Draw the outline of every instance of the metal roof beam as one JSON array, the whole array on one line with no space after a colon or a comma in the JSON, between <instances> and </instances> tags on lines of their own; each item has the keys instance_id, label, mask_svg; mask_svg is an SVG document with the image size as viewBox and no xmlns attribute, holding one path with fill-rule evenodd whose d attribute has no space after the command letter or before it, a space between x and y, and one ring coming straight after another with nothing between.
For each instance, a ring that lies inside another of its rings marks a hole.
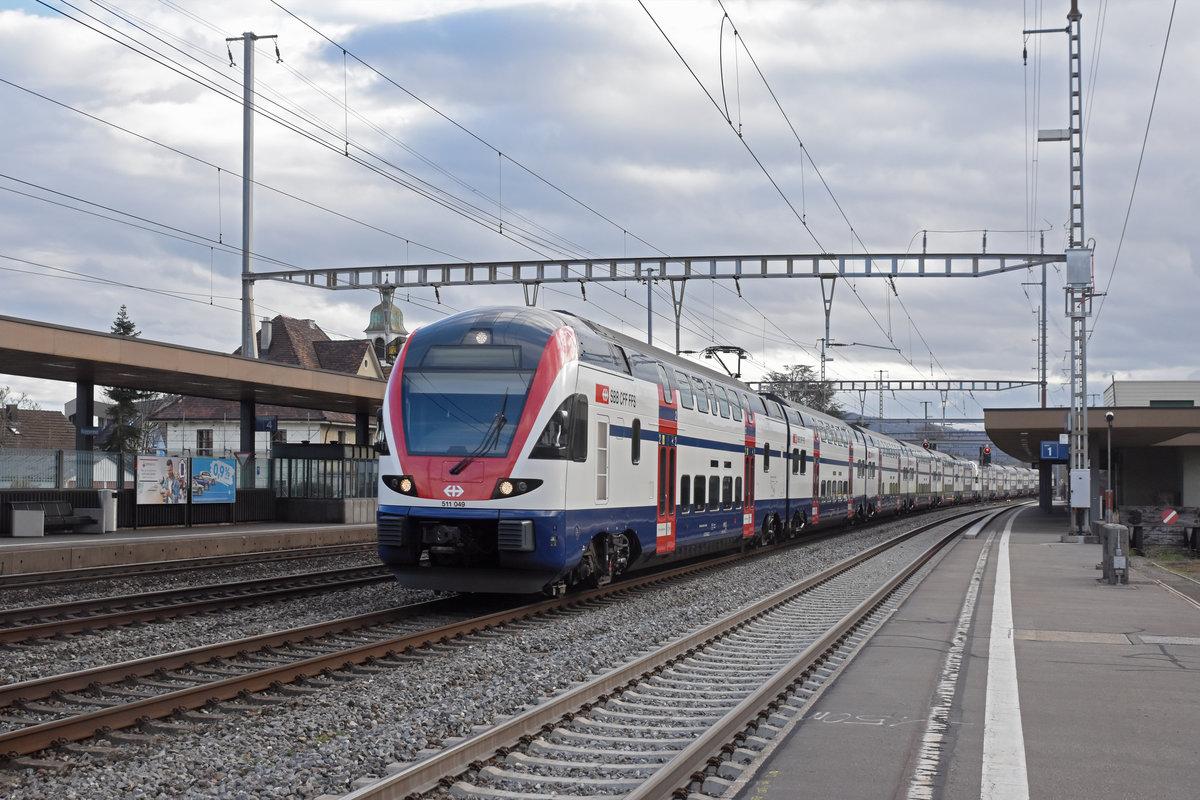
<instances>
[{"instance_id":1,"label":"metal roof beam","mask_svg":"<svg viewBox=\"0 0 1200 800\"><path fill-rule=\"evenodd\" d=\"M274 280L336 290L390 287L405 288L541 283L645 281L649 273L654 280L816 278L859 278L982 277L1065 261L1065 254L978 253L920 254L820 254L707 256L667 258L576 259L409 265L387 265L255 272L254 280Z\"/></svg>"}]
</instances>

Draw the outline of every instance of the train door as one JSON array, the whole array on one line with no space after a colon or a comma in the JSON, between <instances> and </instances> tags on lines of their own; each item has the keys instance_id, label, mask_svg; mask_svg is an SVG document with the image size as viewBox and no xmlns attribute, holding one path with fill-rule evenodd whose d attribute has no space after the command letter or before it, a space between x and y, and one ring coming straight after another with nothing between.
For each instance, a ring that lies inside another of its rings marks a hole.
<instances>
[{"instance_id":1,"label":"train door","mask_svg":"<svg viewBox=\"0 0 1200 800\"><path fill-rule=\"evenodd\" d=\"M656 553L673 553L676 547L677 504L676 499L678 430L678 406L675 400L675 394L665 370L660 363L658 369L660 384L658 392L659 420L656 507Z\"/></svg>"},{"instance_id":2,"label":"train door","mask_svg":"<svg viewBox=\"0 0 1200 800\"><path fill-rule=\"evenodd\" d=\"M821 496L819 478L821 458L821 429L819 425L813 425L813 459L812 492L811 520L814 525L820 522L820 506Z\"/></svg>"},{"instance_id":3,"label":"train door","mask_svg":"<svg viewBox=\"0 0 1200 800\"><path fill-rule=\"evenodd\" d=\"M855 493L856 487L855 483L856 471L854 457L855 450L853 438L848 437L847 446L848 450L847 463L847 476L846 519L852 522L855 518L855 501L856 497Z\"/></svg>"}]
</instances>

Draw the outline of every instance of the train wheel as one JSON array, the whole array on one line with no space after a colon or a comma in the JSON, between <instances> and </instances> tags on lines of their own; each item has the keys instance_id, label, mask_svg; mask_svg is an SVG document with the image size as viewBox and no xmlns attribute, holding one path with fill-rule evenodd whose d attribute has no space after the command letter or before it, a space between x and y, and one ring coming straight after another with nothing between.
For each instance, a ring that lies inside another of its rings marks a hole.
<instances>
[{"instance_id":1,"label":"train wheel","mask_svg":"<svg viewBox=\"0 0 1200 800\"><path fill-rule=\"evenodd\" d=\"M768 545L779 542L781 538L781 524L779 518L773 514L764 519L763 543Z\"/></svg>"},{"instance_id":2,"label":"train wheel","mask_svg":"<svg viewBox=\"0 0 1200 800\"><path fill-rule=\"evenodd\" d=\"M601 534L593 538L584 553L579 568L580 584L590 588L597 588L610 584L616 575L624 571L628 566L630 554L629 539L623 534L613 535Z\"/></svg>"}]
</instances>

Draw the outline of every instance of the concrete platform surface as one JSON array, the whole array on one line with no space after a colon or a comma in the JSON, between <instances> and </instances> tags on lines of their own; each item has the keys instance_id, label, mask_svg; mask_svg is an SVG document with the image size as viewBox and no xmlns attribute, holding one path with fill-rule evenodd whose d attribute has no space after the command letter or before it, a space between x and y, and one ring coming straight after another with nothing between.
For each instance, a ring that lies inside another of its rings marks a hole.
<instances>
[{"instance_id":1,"label":"concrete platform surface","mask_svg":"<svg viewBox=\"0 0 1200 800\"><path fill-rule=\"evenodd\" d=\"M305 546L356 544L374 547L376 539L375 524L318 524L269 522L243 524L122 530L101 534L53 534L35 538L0 538L0 575L226 555Z\"/></svg>"},{"instance_id":2,"label":"concrete platform surface","mask_svg":"<svg viewBox=\"0 0 1200 800\"><path fill-rule=\"evenodd\" d=\"M1061 543L1068 519L1029 506L1015 515L1008 533L991 527L974 540L961 539L808 710L790 724L756 773L739 781L736 797L746 800L794 800L798 798L1085 798L1093 800L1200 798L1200 585L1135 558L1128 585L1100 583L1101 545Z\"/></svg>"}]
</instances>

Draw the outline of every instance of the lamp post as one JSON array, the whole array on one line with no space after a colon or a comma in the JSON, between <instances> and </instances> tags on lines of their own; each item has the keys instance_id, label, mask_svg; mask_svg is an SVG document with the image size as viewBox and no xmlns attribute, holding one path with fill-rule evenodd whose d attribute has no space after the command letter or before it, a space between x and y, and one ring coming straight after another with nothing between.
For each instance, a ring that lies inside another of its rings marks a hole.
<instances>
[{"instance_id":1,"label":"lamp post","mask_svg":"<svg viewBox=\"0 0 1200 800\"><path fill-rule=\"evenodd\" d=\"M1111 439L1114 414L1112 411L1108 411L1105 415L1107 426L1106 481L1107 486L1106 501L1106 521L1112 522L1113 503L1112 480L1113 466L1111 452Z\"/></svg>"}]
</instances>

